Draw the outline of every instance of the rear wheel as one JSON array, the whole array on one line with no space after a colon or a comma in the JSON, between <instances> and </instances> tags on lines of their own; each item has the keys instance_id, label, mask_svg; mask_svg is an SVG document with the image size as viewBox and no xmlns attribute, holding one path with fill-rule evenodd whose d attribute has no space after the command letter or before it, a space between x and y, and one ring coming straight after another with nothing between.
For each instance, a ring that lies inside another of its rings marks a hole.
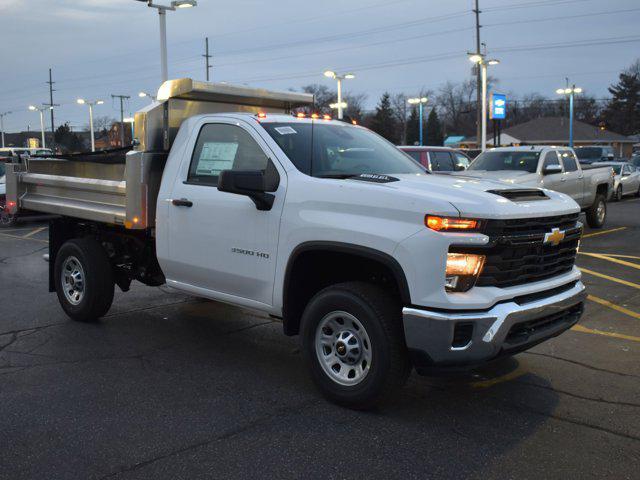
<instances>
[{"instance_id":1,"label":"rear wheel","mask_svg":"<svg viewBox=\"0 0 640 480\"><path fill-rule=\"evenodd\" d=\"M316 385L327 398L339 404L360 409L366 409L391 399L404 384L411 370L401 325L401 311L399 303L386 292L373 285L359 282L348 282L329 287L316 294L308 304L303 315L301 329L302 352Z\"/></svg>"},{"instance_id":2,"label":"rear wheel","mask_svg":"<svg viewBox=\"0 0 640 480\"><path fill-rule=\"evenodd\" d=\"M602 228L606 220L607 208L605 198L602 194L597 194L594 202L592 206L587 210L586 215L587 224L592 228L597 229Z\"/></svg>"},{"instance_id":3,"label":"rear wheel","mask_svg":"<svg viewBox=\"0 0 640 480\"><path fill-rule=\"evenodd\" d=\"M16 216L8 213L6 210L2 209L1 211L0 209L0 228L6 228L13 227L16 223Z\"/></svg>"},{"instance_id":4,"label":"rear wheel","mask_svg":"<svg viewBox=\"0 0 640 480\"><path fill-rule=\"evenodd\" d=\"M56 256L55 267L55 280L57 296L62 307L70 318L77 321L90 322L95 321L106 314L113 301L115 283L112 269L105 251L101 244L96 240L91 238L69 240L61 247Z\"/></svg>"}]
</instances>

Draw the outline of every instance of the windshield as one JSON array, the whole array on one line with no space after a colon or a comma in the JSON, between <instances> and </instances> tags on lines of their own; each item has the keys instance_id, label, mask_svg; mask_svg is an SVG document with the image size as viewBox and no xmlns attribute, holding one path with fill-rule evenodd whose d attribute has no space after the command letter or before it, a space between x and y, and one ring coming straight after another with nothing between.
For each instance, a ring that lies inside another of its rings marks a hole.
<instances>
[{"instance_id":1,"label":"windshield","mask_svg":"<svg viewBox=\"0 0 640 480\"><path fill-rule=\"evenodd\" d=\"M320 177L346 178L366 173L385 174L410 174L425 173L425 169L404 153L399 150L392 144L370 131L345 124L300 123L292 122L290 123L263 123L262 125L294 164L298 170L311 176Z\"/></svg>"},{"instance_id":2,"label":"windshield","mask_svg":"<svg viewBox=\"0 0 640 480\"><path fill-rule=\"evenodd\" d=\"M510 170L523 171L532 173L536 173L540 152L534 151L486 151L478 156L471 164L467 170L482 170L491 171Z\"/></svg>"},{"instance_id":3,"label":"windshield","mask_svg":"<svg viewBox=\"0 0 640 480\"><path fill-rule=\"evenodd\" d=\"M574 149L579 159L601 159L603 155L603 149L599 147L578 147Z\"/></svg>"}]
</instances>

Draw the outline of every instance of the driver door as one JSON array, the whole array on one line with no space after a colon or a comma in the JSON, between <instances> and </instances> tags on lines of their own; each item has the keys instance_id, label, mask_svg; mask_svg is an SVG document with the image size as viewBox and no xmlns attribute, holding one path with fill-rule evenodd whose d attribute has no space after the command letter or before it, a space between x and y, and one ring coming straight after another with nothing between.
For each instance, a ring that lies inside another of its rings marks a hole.
<instances>
[{"instance_id":1,"label":"driver door","mask_svg":"<svg viewBox=\"0 0 640 480\"><path fill-rule=\"evenodd\" d=\"M188 152L184 157L168 203L168 233L169 259L164 268L170 284L188 291L206 290L211 298L240 298L268 305L272 304L280 220L286 188L286 174L279 164L270 160L273 155L266 144L252 128L236 122L208 122L204 118L187 146ZM279 177L272 210L260 211L249 197L217 190L219 172L230 169L237 170L263 170Z\"/></svg>"}]
</instances>

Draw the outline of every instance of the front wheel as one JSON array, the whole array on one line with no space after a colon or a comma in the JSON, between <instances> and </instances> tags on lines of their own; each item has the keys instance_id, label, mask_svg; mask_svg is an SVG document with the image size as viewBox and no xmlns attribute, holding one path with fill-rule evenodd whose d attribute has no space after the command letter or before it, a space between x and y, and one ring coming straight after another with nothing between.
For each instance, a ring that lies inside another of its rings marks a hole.
<instances>
[{"instance_id":1,"label":"front wheel","mask_svg":"<svg viewBox=\"0 0 640 480\"><path fill-rule=\"evenodd\" d=\"M586 213L586 217L587 223L591 228L598 229L603 227L606 219L607 209L605 198L602 194L597 194L594 202L592 206L588 209Z\"/></svg>"},{"instance_id":2,"label":"front wheel","mask_svg":"<svg viewBox=\"0 0 640 480\"><path fill-rule=\"evenodd\" d=\"M618 186L618 187L616 190L615 197L615 201L619 201L618 202L622 200L623 196L622 186Z\"/></svg>"},{"instance_id":3,"label":"front wheel","mask_svg":"<svg viewBox=\"0 0 640 480\"><path fill-rule=\"evenodd\" d=\"M401 325L401 309L399 303L386 292L373 285L360 282L350 282L331 286L321 291L312 298L304 311L301 328L302 353L316 385L325 396L336 403L354 408L365 409L384 402L392 398L406 381L411 370Z\"/></svg>"},{"instance_id":4,"label":"front wheel","mask_svg":"<svg viewBox=\"0 0 640 480\"><path fill-rule=\"evenodd\" d=\"M55 265L55 279L56 291L60 304L69 317L76 321L89 322L95 321L106 314L113 301L115 284L113 271L105 250L97 240L90 238L69 240L61 247L56 256Z\"/></svg>"}]
</instances>

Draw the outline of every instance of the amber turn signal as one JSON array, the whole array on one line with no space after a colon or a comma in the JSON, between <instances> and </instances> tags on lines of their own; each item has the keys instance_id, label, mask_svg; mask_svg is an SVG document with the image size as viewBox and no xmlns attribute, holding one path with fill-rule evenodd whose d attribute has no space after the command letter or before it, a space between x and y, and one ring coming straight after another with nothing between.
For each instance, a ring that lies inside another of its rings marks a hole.
<instances>
[{"instance_id":1,"label":"amber turn signal","mask_svg":"<svg viewBox=\"0 0 640 480\"><path fill-rule=\"evenodd\" d=\"M435 231L447 231L456 230L463 231L474 230L478 228L480 224L478 220L436 216L428 215L425 218L425 225L429 228Z\"/></svg>"}]
</instances>

